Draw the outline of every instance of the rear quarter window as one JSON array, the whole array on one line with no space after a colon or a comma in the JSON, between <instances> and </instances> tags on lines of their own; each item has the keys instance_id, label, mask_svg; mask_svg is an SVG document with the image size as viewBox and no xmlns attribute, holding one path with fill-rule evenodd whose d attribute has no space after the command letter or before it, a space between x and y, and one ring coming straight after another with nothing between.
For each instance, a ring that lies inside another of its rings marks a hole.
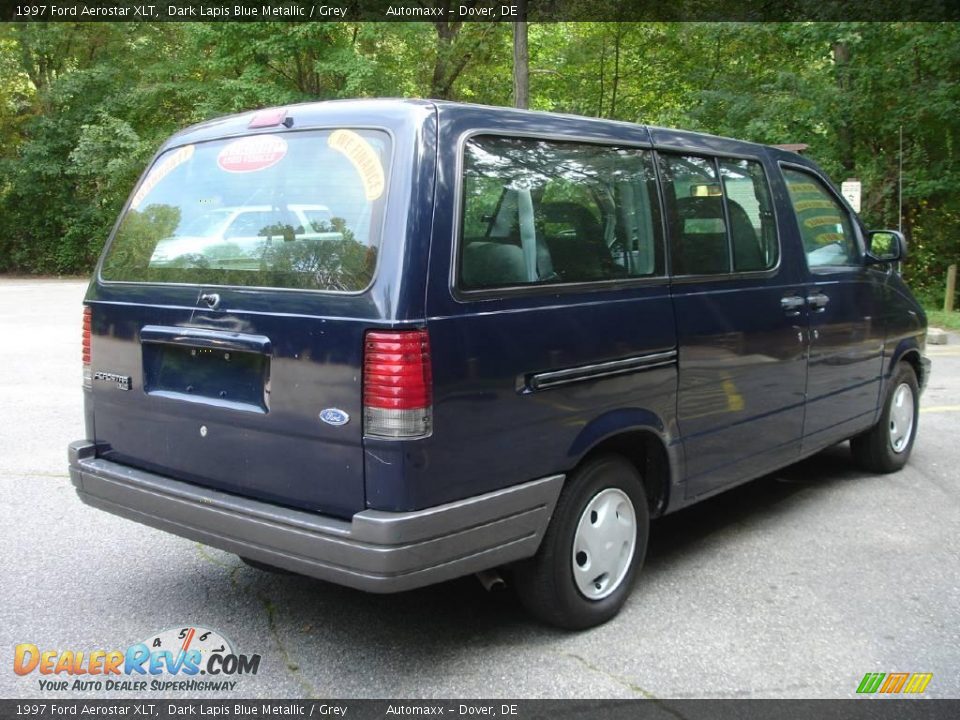
<instances>
[{"instance_id":1,"label":"rear quarter window","mask_svg":"<svg viewBox=\"0 0 960 720\"><path fill-rule=\"evenodd\" d=\"M635 148L499 136L475 136L465 144L458 286L466 290L603 281L658 276L665 271L655 169L650 152Z\"/></svg>"},{"instance_id":2,"label":"rear quarter window","mask_svg":"<svg viewBox=\"0 0 960 720\"><path fill-rule=\"evenodd\" d=\"M371 283L376 266L391 154L390 136L384 131L339 129L249 136L199 143L172 149L159 156L132 197L103 261L100 277L106 281L147 282L290 288L350 292L362 291Z\"/></svg>"}]
</instances>

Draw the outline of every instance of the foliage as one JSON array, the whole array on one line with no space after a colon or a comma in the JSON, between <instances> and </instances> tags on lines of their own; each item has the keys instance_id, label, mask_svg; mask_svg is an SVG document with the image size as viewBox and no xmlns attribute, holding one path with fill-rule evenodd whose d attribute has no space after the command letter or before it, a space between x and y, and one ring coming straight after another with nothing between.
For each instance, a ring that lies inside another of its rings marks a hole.
<instances>
[{"instance_id":1,"label":"foliage","mask_svg":"<svg viewBox=\"0 0 960 720\"><path fill-rule=\"evenodd\" d=\"M941 309L933 309L927 308L926 311L928 318L928 322L931 327L938 327L944 329L956 331L960 331L960 311L947 312Z\"/></svg>"},{"instance_id":2,"label":"foliage","mask_svg":"<svg viewBox=\"0 0 960 720\"><path fill-rule=\"evenodd\" d=\"M136 177L165 138L190 123L254 107L321 99L385 96L439 97L492 104L511 102L511 28L507 23L400 22L392 23L65 23L0 25L0 272L88 273ZM811 154L836 181L856 176L864 183L863 218L870 227L904 227L912 248L904 273L929 302L941 302L945 266L960 261L960 194L953 191L960 181L960 25L946 23L582 23L530 24L530 104L533 108L693 129L769 143L807 143ZM903 136L902 216L898 209L898 165L901 128Z\"/></svg>"}]
</instances>

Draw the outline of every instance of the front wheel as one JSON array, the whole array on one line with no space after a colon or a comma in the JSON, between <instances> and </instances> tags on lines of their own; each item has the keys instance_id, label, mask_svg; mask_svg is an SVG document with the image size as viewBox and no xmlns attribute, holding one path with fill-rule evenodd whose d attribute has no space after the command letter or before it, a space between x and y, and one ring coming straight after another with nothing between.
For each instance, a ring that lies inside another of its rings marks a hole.
<instances>
[{"instance_id":1,"label":"front wheel","mask_svg":"<svg viewBox=\"0 0 960 720\"><path fill-rule=\"evenodd\" d=\"M900 362L892 378L888 395L879 422L868 431L851 439L851 450L856 461L866 470L877 473L890 473L901 469L909 458L917 432L919 403L919 387L914 369L908 363Z\"/></svg>"},{"instance_id":2,"label":"front wheel","mask_svg":"<svg viewBox=\"0 0 960 720\"><path fill-rule=\"evenodd\" d=\"M630 592L633 580L645 557L649 531L649 511L641 479L634 466L621 456L606 455L587 462L570 476L558 500L557 505L538 552L533 558L515 565L512 574L521 602L537 618L550 624L569 629L585 629L605 622L617 614Z\"/></svg>"}]
</instances>

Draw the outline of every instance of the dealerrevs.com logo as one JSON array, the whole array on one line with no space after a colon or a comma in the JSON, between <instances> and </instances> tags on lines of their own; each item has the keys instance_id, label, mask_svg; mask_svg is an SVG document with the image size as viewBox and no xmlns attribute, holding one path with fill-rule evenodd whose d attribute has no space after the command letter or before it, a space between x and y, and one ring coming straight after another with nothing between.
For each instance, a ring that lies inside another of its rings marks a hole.
<instances>
[{"instance_id":1,"label":"dealerrevs.com logo","mask_svg":"<svg viewBox=\"0 0 960 720\"><path fill-rule=\"evenodd\" d=\"M201 692L234 691L239 683L238 676L257 674L261 658L259 654L248 655L235 653L231 643L216 630L190 626L166 630L121 650L68 650L42 649L32 643L20 643L15 647L13 672L21 676L36 676L40 691L100 691L117 692L172 691Z\"/></svg>"},{"instance_id":2,"label":"dealerrevs.com logo","mask_svg":"<svg viewBox=\"0 0 960 720\"><path fill-rule=\"evenodd\" d=\"M887 694L919 694L924 692L932 679L933 673L914 673L900 672L888 673L879 672L875 673L866 673L857 689L857 694L872 694L876 693Z\"/></svg>"}]
</instances>

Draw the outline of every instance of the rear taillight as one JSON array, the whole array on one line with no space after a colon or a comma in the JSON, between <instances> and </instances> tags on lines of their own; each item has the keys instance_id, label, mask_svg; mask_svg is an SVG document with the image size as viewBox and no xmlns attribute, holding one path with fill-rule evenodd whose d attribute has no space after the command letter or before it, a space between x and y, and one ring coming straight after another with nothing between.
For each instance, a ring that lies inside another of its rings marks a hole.
<instances>
[{"instance_id":1,"label":"rear taillight","mask_svg":"<svg viewBox=\"0 0 960 720\"><path fill-rule=\"evenodd\" d=\"M83 387L87 389L92 389L91 350L91 307L84 307L83 311L82 330L82 352L83 374Z\"/></svg>"},{"instance_id":2,"label":"rear taillight","mask_svg":"<svg viewBox=\"0 0 960 720\"><path fill-rule=\"evenodd\" d=\"M430 434L432 425L432 375L428 333L425 329L409 331L368 331L365 337L363 387L364 431L366 435L393 438L421 437Z\"/></svg>"}]
</instances>

